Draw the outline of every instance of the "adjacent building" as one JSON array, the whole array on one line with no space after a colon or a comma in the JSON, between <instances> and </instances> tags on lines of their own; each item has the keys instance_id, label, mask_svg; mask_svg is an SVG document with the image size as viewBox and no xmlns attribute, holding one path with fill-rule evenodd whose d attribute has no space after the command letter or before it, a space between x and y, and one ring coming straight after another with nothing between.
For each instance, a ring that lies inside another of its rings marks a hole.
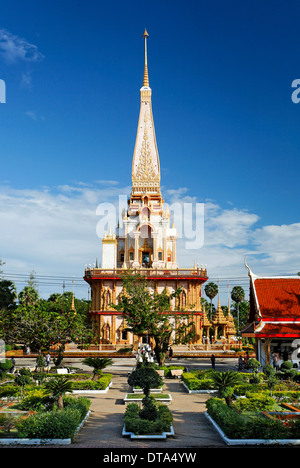
<instances>
[{"instance_id":1,"label":"adjacent building","mask_svg":"<svg viewBox=\"0 0 300 468\"><path fill-rule=\"evenodd\" d=\"M248 325L242 333L244 337L254 337L256 344L256 354L257 358L262 365L269 364L273 364L274 356L279 359L279 364L285 360L291 360L295 366L299 366L298 346L300 345L300 276L260 277L254 274L248 266L250 282L250 309L248 321Z\"/></svg>"}]
</instances>

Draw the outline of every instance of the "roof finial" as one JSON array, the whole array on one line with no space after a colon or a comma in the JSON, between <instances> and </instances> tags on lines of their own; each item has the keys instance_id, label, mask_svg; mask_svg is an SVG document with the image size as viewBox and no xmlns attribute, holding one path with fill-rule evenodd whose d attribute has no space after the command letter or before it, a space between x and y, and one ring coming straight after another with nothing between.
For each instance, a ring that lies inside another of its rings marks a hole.
<instances>
[{"instance_id":1,"label":"roof finial","mask_svg":"<svg viewBox=\"0 0 300 468\"><path fill-rule=\"evenodd\" d=\"M145 40L145 60L144 71L143 86L145 87L149 87L149 78L148 74L147 57L147 39L149 36L146 29L145 30L143 36Z\"/></svg>"}]
</instances>

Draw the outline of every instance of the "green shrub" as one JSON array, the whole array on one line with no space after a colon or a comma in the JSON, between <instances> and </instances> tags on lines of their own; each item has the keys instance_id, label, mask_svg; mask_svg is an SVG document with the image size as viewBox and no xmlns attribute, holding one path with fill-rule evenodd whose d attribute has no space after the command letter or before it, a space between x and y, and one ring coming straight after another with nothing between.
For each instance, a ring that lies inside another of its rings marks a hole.
<instances>
[{"instance_id":1,"label":"green shrub","mask_svg":"<svg viewBox=\"0 0 300 468\"><path fill-rule=\"evenodd\" d=\"M187 373L183 373L182 375L182 379L183 381L187 386L190 390L202 390L213 389L214 384L212 379L204 377L206 375L204 374L203 373L203 378L201 379L198 378L196 373L192 373L191 372Z\"/></svg>"},{"instance_id":2,"label":"green shrub","mask_svg":"<svg viewBox=\"0 0 300 468\"><path fill-rule=\"evenodd\" d=\"M282 362L282 363L280 367L281 370L287 370L292 369L293 365L294 364L290 361L286 361Z\"/></svg>"},{"instance_id":3,"label":"green shrub","mask_svg":"<svg viewBox=\"0 0 300 468\"><path fill-rule=\"evenodd\" d=\"M145 419L141 416L146 416L144 409L144 407L141 411L139 407L136 403L132 403L127 406L124 417L124 422L125 428L127 432L132 432L136 434L160 434L163 432L168 432L172 423L173 419L172 415L169 409L166 405L157 405L155 413L156 413L156 418L153 420ZM153 413L151 413L152 418ZM154 404L154 401L151 402Z\"/></svg>"},{"instance_id":4,"label":"green shrub","mask_svg":"<svg viewBox=\"0 0 300 468\"><path fill-rule=\"evenodd\" d=\"M134 370L128 377L128 384L133 387L137 386L143 389L145 395L149 394L151 388L159 388L164 384L162 379L154 368L154 367L146 365L141 365Z\"/></svg>"},{"instance_id":5,"label":"green shrub","mask_svg":"<svg viewBox=\"0 0 300 468\"><path fill-rule=\"evenodd\" d=\"M143 398L142 403L143 407L141 411L139 413L140 418L152 421L156 420L156 419L158 415L157 407L155 403L155 399L150 395L147 395L147 396Z\"/></svg>"},{"instance_id":6,"label":"green shrub","mask_svg":"<svg viewBox=\"0 0 300 468\"><path fill-rule=\"evenodd\" d=\"M275 376L276 372L276 371L272 365L268 364L266 364L263 369L263 373L264 373L266 377L271 377Z\"/></svg>"},{"instance_id":7,"label":"green shrub","mask_svg":"<svg viewBox=\"0 0 300 468\"><path fill-rule=\"evenodd\" d=\"M47 402L49 406L49 397L46 397L45 394L44 390L40 388L34 388L27 393L20 404L20 409L27 411L33 411L46 410L47 408Z\"/></svg>"},{"instance_id":8,"label":"green shrub","mask_svg":"<svg viewBox=\"0 0 300 468\"><path fill-rule=\"evenodd\" d=\"M11 360L10 359L6 359L2 361L0 361L0 380L3 380L6 376L7 374L13 366L13 364Z\"/></svg>"},{"instance_id":9,"label":"green shrub","mask_svg":"<svg viewBox=\"0 0 300 468\"><path fill-rule=\"evenodd\" d=\"M64 409L59 411L54 409L53 411L36 413L18 422L16 425L19 437L23 438L58 439L73 438L79 425L88 412L90 405L90 400L84 397L75 398L69 397L64 397Z\"/></svg>"},{"instance_id":10,"label":"green shrub","mask_svg":"<svg viewBox=\"0 0 300 468\"><path fill-rule=\"evenodd\" d=\"M83 420L87 414L89 410L91 403L91 402L88 398L81 396L77 398L76 398L69 396L65 396L63 400L64 402L64 407L67 409L76 409L80 412L81 418L81 420Z\"/></svg>"},{"instance_id":11,"label":"green shrub","mask_svg":"<svg viewBox=\"0 0 300 468\"><path fill-rule=\"evenodd\" d=\"M270 396L264 393L252 393L246 398L241 398L236 401L234 405L235 409L240 412L251 411L251 412L262 411L274 411L277 405L276 400Z\"/></svg>"},{"instance_id":12,"label":"green shrub","mask_svg":"<svg viewBox=\"0 0 300 468\"><path fill-rule=\"evenodd\" d=\"M72 381L72 389L75 390L105 390L111 381L112 375L113 374L103 374L102 377L101 377L97 380Z\"/></svg>"},{"instance_id":13,"label":"green shrub","mask_svg":"<svg viewBox=\"0 0 300 468\"><path fill-rule=\"evenodd\" d=\"M59 439L73 438L81 421L81 412L77 409L67 408L60 411L55 411L43 413L37 413L26 418L18 422L16 426L18 430L18 434L20 438Z\"/></svg>"},{"instance_id":14,"label":"green shrub","mask_svg":"<svg viewBox=\"0 0 300 468\"><path fill-rule=\"evenodd\" d=\"M9 384L5 384L0 386L0 399L3 398L12 398L17 396L20 392L20 390L18 386Z\"/></svg>"}]
</instances>

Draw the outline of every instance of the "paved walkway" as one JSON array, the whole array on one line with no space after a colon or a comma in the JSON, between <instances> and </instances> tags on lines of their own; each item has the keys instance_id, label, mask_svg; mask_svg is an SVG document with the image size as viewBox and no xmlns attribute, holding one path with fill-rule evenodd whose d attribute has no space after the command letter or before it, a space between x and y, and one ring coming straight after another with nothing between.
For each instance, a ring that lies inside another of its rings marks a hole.
<instances>
[{"instance_id":1,"label":"paved walkway","mask_svg":"<svg viewBox=\"0 0 300 468\"><path fill-rule=\"evenodd\" d=\"M113 383L107 394L103 394L95 396L88 396L91 400L91 413L88 419L79 432L72 446L74 448L87 447L112 448L110 447L127 448L133 447L142 448L159 447L163 448L198 447L226 447L226 445L204 416L205 403L209 395L197 394L188 394L180 380L165 379L164 393L172 393L172 402L170 406L174 420L173 425L176 437L167 438L167 440L133 440L122 436L123 418L126 407L122 401L129 389L126 370L119 370L112 378Z\"/></svg>"}]
</instances>

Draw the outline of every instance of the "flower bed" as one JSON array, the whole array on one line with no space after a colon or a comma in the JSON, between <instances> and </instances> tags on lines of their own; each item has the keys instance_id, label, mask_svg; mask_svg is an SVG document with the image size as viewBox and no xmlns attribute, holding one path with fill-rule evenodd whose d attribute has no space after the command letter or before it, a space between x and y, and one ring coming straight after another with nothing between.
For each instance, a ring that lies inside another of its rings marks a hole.
<instances>
[{"instance_id":1,"label":"flower bed","mask_svg":"<svg viewBox=\"0 0 300 468\"><path fill-rule=\"evenodd\" d=\"M231 407L225 404L224 401L218 398L212 398L206 402L207 410L205 415L210 421L223 439L228 445L255 445L278 444L284 445L289 444L296 445L300 445L300 420L292 419L289 425L285 425L281 419L269 418L264 417L263 412L237 412L233 406Z\"/></svg>"}]
</instances>

